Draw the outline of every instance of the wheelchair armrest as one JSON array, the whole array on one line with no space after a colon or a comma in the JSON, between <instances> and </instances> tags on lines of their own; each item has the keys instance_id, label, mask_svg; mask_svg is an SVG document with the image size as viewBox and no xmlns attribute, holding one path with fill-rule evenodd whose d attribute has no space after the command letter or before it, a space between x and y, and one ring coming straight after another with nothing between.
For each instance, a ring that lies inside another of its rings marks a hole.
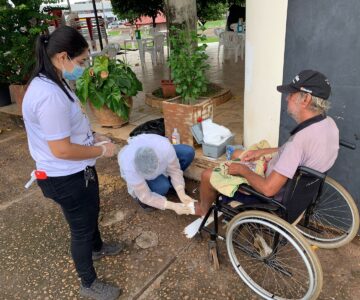
<instances>
[{"instance_id":1,"label":"wheelchair armrest","mask_svg":"<svg viewBox=\"0 0 360 300\"><path fill-rule=\"evenodd\" d=\"M304 174L312 175L313 176L323 180L326 176L326 173L322 173L318 171L312 169L304 166L299 166L298 169L298 171Z\"/></svg>"},{"instance_id":2,"label":"wheelchair armrest","mask_svg":"<svg viewBox=\"0 0 360 300\"><path fill-rule=\"evenodd\" d=\"M267 203L272 203L282 208L282 209L286 210L286 207L280 202L271 197L268 197L255 190L250 186L246 184L242 184L238 187L241 189L257 197L258 199Z\"/></svg>"}]
</instances>

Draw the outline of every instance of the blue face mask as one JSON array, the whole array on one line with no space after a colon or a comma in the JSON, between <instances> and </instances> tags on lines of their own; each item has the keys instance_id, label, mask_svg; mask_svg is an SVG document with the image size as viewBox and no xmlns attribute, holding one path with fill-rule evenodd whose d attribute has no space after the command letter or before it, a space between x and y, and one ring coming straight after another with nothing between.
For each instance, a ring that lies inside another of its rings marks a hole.
<instances>
[{"instance_id":1,"label":"blue face mask","mask_svg":"<svg viewBox=\"0 0 360 300\"><path fill-rule=\"evenodd\" d=\"M81 77L85 69L85 68L73 63L71 59L69 57L69 59L72 63L74 67L72 72L69 72L64 69L63 68L62 74L63 72L63 78L69 80L76 80Z\"/></svg>"}]
</instances>

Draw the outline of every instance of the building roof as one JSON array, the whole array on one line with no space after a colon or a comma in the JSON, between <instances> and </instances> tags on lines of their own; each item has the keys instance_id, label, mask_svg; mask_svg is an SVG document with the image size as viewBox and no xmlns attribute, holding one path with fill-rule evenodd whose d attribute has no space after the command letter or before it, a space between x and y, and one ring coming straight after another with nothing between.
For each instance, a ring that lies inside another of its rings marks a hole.
<instances>
[{"instance_id":1,"label":"building roof","mask_svg":"<svg viewBox=\"0 0 360 300\"><path fill-rule=\"evenodd\" d=\"M140 18L136 19L135 23L133 23L137 26L147 25L151 25L153 22L152 23L152 18L148 16L141 16ZM160 13L159 12L155 20L156 25L157 24L166 23L166 19L164 14ZM128 22L124 24L127 26L131 26L132 24Z\"/></svg>"}]
</instances>

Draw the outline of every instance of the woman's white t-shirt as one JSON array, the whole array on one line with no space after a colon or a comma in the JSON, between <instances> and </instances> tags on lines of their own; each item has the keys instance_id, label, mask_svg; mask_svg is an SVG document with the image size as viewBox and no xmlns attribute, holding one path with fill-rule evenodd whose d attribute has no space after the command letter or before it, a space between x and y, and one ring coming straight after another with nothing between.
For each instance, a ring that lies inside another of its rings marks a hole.
<instances>
[{"instance_id":1,"label":"woman's white t-shirt","mask_svg":"<svg viewBox=\"0 0 360 300\"><path fill-rule=\"evenodd\" d=\"M56 177L69 175L84 170L86 166L91 166L95 165L96 159L89 159L80 161L59 159L53 155L48 145L48 141L60 140L65 138L70 137L71 143L87 146L92 146L94 142L90 124L88 118L82 111L80 103L75 94L69 90L69 92L75 101L73 103L60 87L52 81L44 77L36 77L31 82L25 94L22 107L23 117L27 133L30 153L36 164L37 170L44 170L48 176Z\"/></svg>"}]
</instances>

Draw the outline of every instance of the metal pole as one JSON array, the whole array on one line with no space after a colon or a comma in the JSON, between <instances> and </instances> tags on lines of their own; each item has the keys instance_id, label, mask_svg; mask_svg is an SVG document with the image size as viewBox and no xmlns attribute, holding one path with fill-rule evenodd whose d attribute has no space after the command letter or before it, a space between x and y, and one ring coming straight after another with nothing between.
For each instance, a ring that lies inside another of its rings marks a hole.
<instances>
[{"instance_id":1,"label":"metal pole","mask_svg":"<svg viewBox=\"0 0 360 300\"><path fill-rule=\"evenodd\" d=\"M97 10L95 0L92 0L94 12L96 23L96 25L98 33L99 41L100 45L100 49L103 50L103 46L101 33L99 23L97 14Z\"/></svg>"},{"instance_id":2,"label":"metal pole","mask_svg":"<svg viewBox=\"0 0 360 300\"><path fill-rule=\"evenodd\" d=\"M69 9L70 14L71 13L71 9L70 0L67 0L67 2Z\"/></svg>"}]
</instances>

